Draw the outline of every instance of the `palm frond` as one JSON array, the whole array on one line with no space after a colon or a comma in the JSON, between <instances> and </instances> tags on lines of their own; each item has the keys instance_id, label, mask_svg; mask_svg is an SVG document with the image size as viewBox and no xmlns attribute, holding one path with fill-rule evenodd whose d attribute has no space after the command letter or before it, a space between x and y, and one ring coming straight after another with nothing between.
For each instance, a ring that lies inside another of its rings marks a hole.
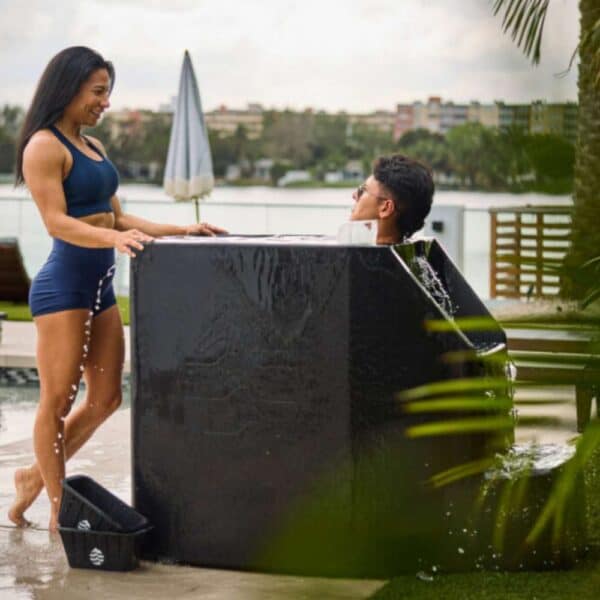
<instances>
[{"instance_id":1,"label":"palm frond","mask_svg":"<svg viewBox=\"0 0 600 600\"><path fill-rule=\"evenodd\" d=\"M504 10L502 25L504 33L510 32L512 39L531 61L535 65L539 64L542 35L549 2L549 0L495 0L493 7L493 14L495 15Z\"/></svg>"},{"instance_id":2,"label":"palm frond","mask_svg":"<svg viewBox=\"0 0 600 600\"><path fill-rule=\"evenodd\" d=\"M432 382L400 392L395 396L401 401L409 401L422 399L435 396L469 392L485 392L489 390L506 390L507 385L507 381L505 377L485 378L467 378L469 377Z\"/></svg>"},{"instance_id":3,"label":"palm frond","mask_svg":"<svg viewBox=\"0 0 600 600\"><path fill-rule=\"evenodd\" d=\"M575 456L565 467L556 483L552 492L543 508L527 538L527 542L531 544L537 540L549 524L552 524L553 543L557 543L560 536L563 523L563 518L576 487L576 479L582 475L584 465L589 464L600 446L600 421L592 421L578 441Z\"/></svg>"},{"instance_id":4,"label":"palm frond","mask_svg":"<svg viewBox=\"0 0 600 600\"><path fill-rule=\"evenodd\" d=\"M468 433L477 433L497 431L512 431L514 426L514 421L512 417L498 416L500 417L482 417L468 418L445 421L440 421L417 425L407 428L406 434L409 439L433 436L462 435Z\"/></svg>"},{"instance_id":5,"label":"palm frond","mask_svg":"<svg viewBox=\"0 0 600 600\"><path fill-rule=\"evenodd\" d=\"M496 320L490 317L464 317L455 319L451 321L444 319L429 320L425 321L425 327L427 331L434 332L443 332L454 331L457 327L463 331L488 331L496 329L498 327Z\"/></svg>"},{"instance_id":6,"label":"palm frond","mask_svg":"<svg viewBox=\"0 0 600 600\"><path fill-rule=\"evenodd\" d=\"M486 396L456 396L454 397L445 397L441 399L426 400L407 403L403 408L406 413L413 414L429 414L437 412L451 412L482 411L489 412L510 410L512 407L512 399L505 397L491 399Z\"/></svg>"},{"instance_id":7,"label":"palm frond","mask_svg":"<svg viewBox=\"0 0 600 600\"><path fill-rule=\"evenodd\" d=\"M447 469L432 476L429 481L434 488L439 488L475 475L480 475L492 467L498 460L494 457L485 457L485 458L461 464Z\"/></svg>"},{"instance_id":8,"label":"palm frond","mask_svg":"<svg viewBox=\"0 0 600 600\"><path fill-rule=\"evenodd\" d=\"M591 266L600 266L600 256L596 256L583 263L579 268L581 270L586 269Z\"/></svg>"},{"instance_id":9,"label":"palm frond","mask_svg":"<svg viewBox=\"0 0 600 600\"><path fill-rule=\"evenodd\" d=\"M598 287L591 290L581 302L582 308L585 308L591 304L600 297L600 287Z\"/></svg>"}]
</instances>

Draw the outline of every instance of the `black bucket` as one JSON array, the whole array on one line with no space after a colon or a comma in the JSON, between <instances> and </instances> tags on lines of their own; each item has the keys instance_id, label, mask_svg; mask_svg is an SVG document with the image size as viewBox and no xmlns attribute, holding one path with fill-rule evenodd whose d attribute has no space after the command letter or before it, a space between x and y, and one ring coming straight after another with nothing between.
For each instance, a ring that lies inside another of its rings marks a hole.
<instances>
[{"instance_id":1,"label":"black bucket","mask_svg":"<svg viewBox=\"0 0 600 600\"><path fill-rule=\"evenodd\" d=\"M59 526L59 530L70 567L75 568L82 568L112 571L129 571L134 569L139 565L140 547L143 537L151 527L128 533L121 533L105 531L93 531Z\"/></svg>"},{"instance_id":2,"label":"black bucket","mask_svg":"<svg viewBox=\"0 0 600 600\"><path fill-rule=\"evenodd\" d=\"M89 477L82 475L76 475L63 479L63 494L59 516L59 525L63 527L84 530L119 532L134 532L148 527L148 520L141 514Z\"/></svg>"},{"instance_id":3,"label":"black bucket","mask_svg":"<svg viewBox=\"0 0 600 600\"><path fill-rule=\"evenodd\" d=\"M69 564L73 568L83 568L116 571L128 571L136 568L139 563L141 542L145 534L152 528L146 518L92 479L82 475L67 477L63 482L63 493L59 517L59 530Z\"/></svg>"}]
</instances>

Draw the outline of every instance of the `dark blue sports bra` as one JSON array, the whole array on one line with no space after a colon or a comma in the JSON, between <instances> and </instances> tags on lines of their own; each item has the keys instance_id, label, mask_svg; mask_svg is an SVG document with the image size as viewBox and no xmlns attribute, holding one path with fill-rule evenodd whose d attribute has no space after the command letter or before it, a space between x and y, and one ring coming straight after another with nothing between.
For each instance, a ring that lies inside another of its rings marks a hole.
<instances>
[{"instance_id":1,"label":"dark blue sports bra","mask_svg":"<svg viewBox=\"0 0 600 600\"><path fill-rule=\"evenodd\" d=\"M90 142L84 138L89 147L103 159L98 161L89 157L82 152L71 142L54 126L50 126L50 129L59 140L70 150L73 160L72 168L63 182L63 187L67 205L67 215L75 217L81 217L97 213L112 211L111 199L117 189L119 181L118 174L113 164Z\"/></svg>"}]
</instances>

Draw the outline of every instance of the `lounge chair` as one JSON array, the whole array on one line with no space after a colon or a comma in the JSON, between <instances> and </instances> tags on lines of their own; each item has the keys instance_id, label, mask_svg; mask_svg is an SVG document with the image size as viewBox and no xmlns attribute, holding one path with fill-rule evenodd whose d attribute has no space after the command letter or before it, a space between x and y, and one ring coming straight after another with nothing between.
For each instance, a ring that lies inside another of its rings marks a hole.
<instances>
[{"instance_id":1,"label":"lounge chair","mask_svg":"<svg viewBox=\"0 0 600 600\"><path fill-rule=\"evenodd\" d=\"M0 301L28 302L28 297L30 284L30 280L27 274L17 238L0 238Z\"/></svg>"}]
</instances>

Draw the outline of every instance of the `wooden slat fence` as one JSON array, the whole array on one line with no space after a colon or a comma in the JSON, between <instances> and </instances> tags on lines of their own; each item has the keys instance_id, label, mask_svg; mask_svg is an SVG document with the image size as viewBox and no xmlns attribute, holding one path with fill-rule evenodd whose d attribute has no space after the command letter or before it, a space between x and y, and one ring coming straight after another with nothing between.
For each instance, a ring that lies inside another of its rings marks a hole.
<instances>
[{"instance_id":1,"label":"wooden slat fence","mask_svg":"<svg viewBox=\"0 0 600 600\"><path fill-rule=\"evenodd\" d=\"M560 268L571 241L571 221L573 208L569 206L527 206L523 207L490 208L491 235L490 262L490 298L549 298L557 296L560 289Z\"/></svg>"}]
</instances>

